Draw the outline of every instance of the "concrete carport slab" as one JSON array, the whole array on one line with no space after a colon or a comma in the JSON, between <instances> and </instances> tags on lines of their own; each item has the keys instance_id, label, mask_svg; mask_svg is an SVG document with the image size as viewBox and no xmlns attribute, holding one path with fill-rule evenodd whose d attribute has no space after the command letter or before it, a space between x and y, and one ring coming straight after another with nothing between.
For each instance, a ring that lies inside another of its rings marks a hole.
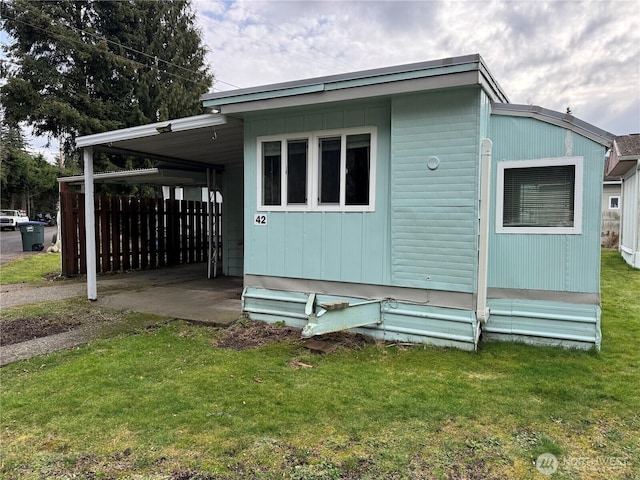
<instances>
[{"instance_id":1,"label":"concrete carport slab","mask_svg":"<svg viewBox=\"0 0 640 480\"><path fill-rule=\"evenodd\" d=\"M220 277L212 279L206 279L206 265L197 264L141 273L136 276L138 280L132 290L110 293L104 292L96 302L98 305L119 310L126 310L159 315L201 323L216 325L228 325L242 316L241 298L242 290L242 277ZM99 290L102 283L98 280Z\"/></svg>"},{"instance_id":2,"label":"concrete carport slab","mask_svg":"<svg viewBox=\"0 0 640 480\"><path fill-rule=\"evenodd\" d=\"M221 175L228 169L241 170L243 166L243 121L216 113L210 113L84 136L76 138L76 147L83 150L84 170L82 181L85 197L85 251L87 278L87 299L97 300L97 257L96 246L92 240L96 235L95 219L94 186L96 180L110 182L133 181L142 176L148 181L153 177L158 184L184 184L197 185L197 177L205 176L210 198L213 192L218 192L216 176ZM146 158L156 162L156 168L141 172L125 172L94 174L93 165L94 151ZM214 226L210 223L209 243L208 277L217 277L217 257L212 252L217 250L217 241L213 237ZM218 218L217 209L215 213L209 212L210 222ZM230 245L241 244L242 238L229 240ZM222 227L223 231L230 228L228 219ZM242 226L242 219L233 218ZM79 177L67 180L79 182ZM228 184L230 190L240 190ZM226 264L223 253L222 265Z\"/></svg>"}]
</instances>

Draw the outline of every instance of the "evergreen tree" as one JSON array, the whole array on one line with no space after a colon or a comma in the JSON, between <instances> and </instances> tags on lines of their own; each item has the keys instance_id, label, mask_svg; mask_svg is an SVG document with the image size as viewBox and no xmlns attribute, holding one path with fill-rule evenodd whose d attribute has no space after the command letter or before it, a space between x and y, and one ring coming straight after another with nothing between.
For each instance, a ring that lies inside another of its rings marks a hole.
<instances>
[{"instance_id":1,"label":"evergreen tree","mask_svg":"<svg viewBox=\"0 0 640 480\"><path fill-rule=\"evenodd\" d=\"M1 202L5 208L26 210L32 216L39 212L55 213L58 195L57 177L64 175L65 171L49 163L40 155L32 155L27 150L27 145L19 128L13 126L3 125L0 129L0 140L2 147L0 151L0 180Z\"/></svg>"},{"instance_id":2,"label":"evergreen tree","mask_svg":"<svg viewBox=\"0 0 640 480\"><path fill-rule=\"evenodd\" d=\"M2 3L2 27L13 39L5 49L8 60L7 81L0 91L6 122L15 125L22 121L32 126L37 134L61 139L66 152L71 152L77 136L201 113L199 96L210 89L212 78L205 63L205 51L198 31L194 25L194 17L189 0L177 0L157 2L128 0L115 2L90 0L78 1L58 1L10 0Z\"/></svg>"}]
</instances>

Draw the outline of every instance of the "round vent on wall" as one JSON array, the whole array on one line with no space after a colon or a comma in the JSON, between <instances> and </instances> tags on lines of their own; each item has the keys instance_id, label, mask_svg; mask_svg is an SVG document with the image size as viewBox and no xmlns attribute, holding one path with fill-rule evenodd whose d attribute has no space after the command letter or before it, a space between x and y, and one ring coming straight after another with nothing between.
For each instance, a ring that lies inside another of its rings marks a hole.
<instances>
[{"instance_id":1,"label":"round vent on wall","mask_svg":"<svg viewBox=\"0 0 640 480\"><path fill-rule=\"evenodd\" d=\"M434 170L438 168L440 161L438 157L434 156L430 156L427 160L427 166L430 170Z\"/></svg>"}]
</instances>

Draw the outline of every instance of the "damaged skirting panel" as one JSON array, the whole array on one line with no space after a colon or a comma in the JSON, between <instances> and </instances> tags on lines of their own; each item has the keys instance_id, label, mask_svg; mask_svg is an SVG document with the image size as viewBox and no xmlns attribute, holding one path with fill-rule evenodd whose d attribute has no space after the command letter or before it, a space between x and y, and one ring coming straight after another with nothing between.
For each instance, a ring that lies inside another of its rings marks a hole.
<instances>
[{"instance_id":1,"label":"damaged skirting panel","mask_svg":"<svg viewBox=\"0 0 640 480\"><path fill-rule=\"evenodd\" d=\"M512 299L489 299L488 304L491 312L488 322L482 328L482 340L516 341L530 344L583 349L600 348L601 340L600 322L601 310L599 305Z\"/></svg>"},{"instance_id":2,"label":"damaged skirting panel","mask_svg":"<svg viewBox=\"0 0 640 480\"><path fill-rule=\"evenodd\" d=\"M432 305L411 303L390 299L381 299L374 303L379 304L380 314L370 325L358 327L351 330L389 341L404 341L473 350L477 349L477 336L478 328L475 312L461 309L437 307ZM347 297L328 295L315 295L312 315L308 315L310 294L253 287L245 287L243 294L243 309L252 319L270 322L284 321L289 325L301 328L306 327L310 321L319 323L323 321L322 306L337 302L346 302L353 306L363 305L363 298ZM344 309L330 312L324 317L349 316L349 306Z\"/></svg>"}]
</instances>

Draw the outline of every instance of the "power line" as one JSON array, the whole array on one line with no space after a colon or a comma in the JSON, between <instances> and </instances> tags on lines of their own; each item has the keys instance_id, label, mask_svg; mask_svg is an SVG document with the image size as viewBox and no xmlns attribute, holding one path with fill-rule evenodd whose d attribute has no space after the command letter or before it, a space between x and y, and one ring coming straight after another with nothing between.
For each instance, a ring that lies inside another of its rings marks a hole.
<instances>
[{"instance_id":1,"label":"power line","mask_svg":"<svg viewBox=\"0 0 640 480\"><path fill-rule=\"evenodd\" d=\"M81 33L120 47L124 49L138 54L153 60L157 64L161 62L165 64L185 71L191 74L200 75L199 73L161 58L122 44L102 36L79 28L71 25L60 25L71 29L77 33ZM58 32L54 32L49 29L32 24L21 19L4 15L5 17L16 22L47 33L54 36L78 43L86 47L97 49L97 45L84 43L78 39L64 35ZM152 70L153 66L120 55L108 50L101 53L106 53L112 57L121 59L130 64L135 64ZM193 79L171 72L164 70L163 73L167 75L197 84L202 83ZM241 88L228 82L215 78L217 82L226 84L235 88ZM53 23L53 20L48 17L46 18Z\"/></svg>"}]
</instances>

